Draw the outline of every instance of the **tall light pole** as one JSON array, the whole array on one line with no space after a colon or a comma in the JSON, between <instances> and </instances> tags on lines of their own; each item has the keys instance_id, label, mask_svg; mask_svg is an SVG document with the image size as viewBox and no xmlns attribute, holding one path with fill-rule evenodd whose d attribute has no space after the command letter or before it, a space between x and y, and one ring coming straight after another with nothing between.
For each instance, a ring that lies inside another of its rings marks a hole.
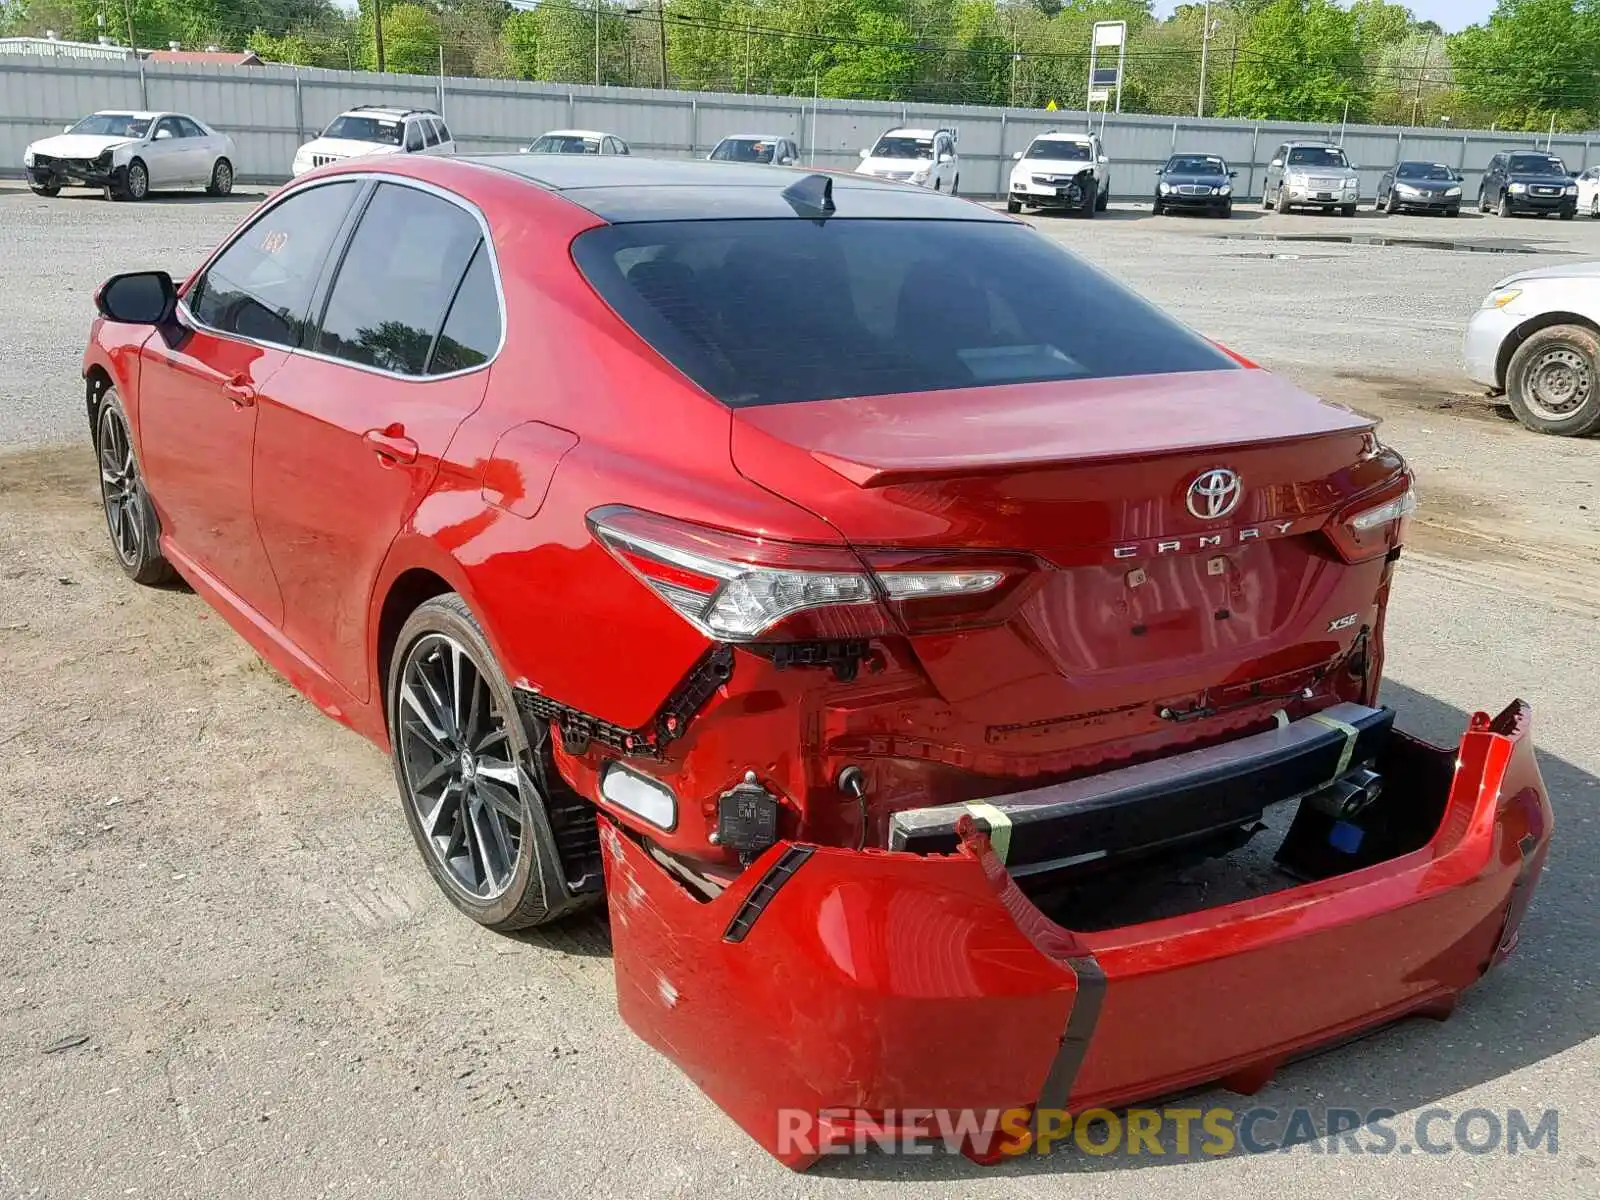
<instances>
[{"instance_id":1,"label":"tall light pole","mask_svg":"<svg viewBox=\"0 0 1600 1200\"><path fill-rule=\"evenodd\" d=\"M1203 118L1205 105L1205 92L1209 42L1211 38L1212 26L1210 14L1211 0L1205 0L1203 21L1202 48L1197 106L1197 117Z\"/></svg>"}]
</instances>

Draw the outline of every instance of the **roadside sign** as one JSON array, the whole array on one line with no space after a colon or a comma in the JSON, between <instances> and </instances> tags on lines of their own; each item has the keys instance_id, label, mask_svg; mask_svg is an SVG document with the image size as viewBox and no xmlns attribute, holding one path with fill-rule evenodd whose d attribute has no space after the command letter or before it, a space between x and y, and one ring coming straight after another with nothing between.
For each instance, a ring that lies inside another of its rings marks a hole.
<instances>
[{"instance_id":1,"label":"roadside sign","mask_svg":"<svg viewBox=\"0 0 1600 1200\"><path fill-rule=\"evenodd\" d=\"M1120 112L1122 86L1125 70L1127 22L1096 22L1092 29L1088 86L1088 107L1099 103L1109 109L1113 93L1115 94L1116 109ZM1102 50L1106 61L1106 65L1102 65Z\"/></svg>"}]
</instances>

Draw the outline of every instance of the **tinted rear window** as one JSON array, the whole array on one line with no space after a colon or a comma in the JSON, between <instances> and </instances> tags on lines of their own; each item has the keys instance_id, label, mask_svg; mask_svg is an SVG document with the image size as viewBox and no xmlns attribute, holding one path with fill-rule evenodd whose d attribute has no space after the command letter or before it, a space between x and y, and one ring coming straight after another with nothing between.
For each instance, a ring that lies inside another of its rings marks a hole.
<instances>
[{"instance_id":1,"label":"tinted rear window","mask_svg":"<svg viewBox=\"0 0 1600 1200\"><path fill-rule=\"evenodd\" d=\"M1108 277L1032 230L1008 222L834 219L822 224L800 219L663 222L607 226L584 233L574 244L574 257L586 277L634 330L706 391L732 407L1054 380L1071 380L1235 368L1233 360Z\"/></svg>"}]
</instances>

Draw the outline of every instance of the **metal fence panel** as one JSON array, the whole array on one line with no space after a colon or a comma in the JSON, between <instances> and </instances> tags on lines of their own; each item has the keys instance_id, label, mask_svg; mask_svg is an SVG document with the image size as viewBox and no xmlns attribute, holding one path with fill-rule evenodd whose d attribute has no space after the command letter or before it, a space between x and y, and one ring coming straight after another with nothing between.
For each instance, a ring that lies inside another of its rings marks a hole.
<instances>
[{"instance_id":1,"label":"metal fence panel","mask_svg":"<svg viewBox=\"0 0 1600 1200\"><path fill-rule=\"evenodd\" d=\"M1238 196L1258 198L1266 162L1285 140L1341 140L1361 176L1363 195L1370 200L1380 175L1401 158L1425 158L1463 169L1468 203L1476 195L1484 166L1495 153L1544 145L1543 136L1432 128L1348 127L1142 115L1027 110L670 91L276 67L243 67L0 56L0 174L18 176L25 145L96 109L144 107L188 111L232 135L238 146L237 177L248 182L277 182L286 179L295 148L345 109L361 103L395 103L442 109L463 152L512 152L549 128L595 128L620 135L640 154L668 157L705 156L721 137L736 133L769 133L794 137L807 164L846 171L881 132L898 124L957 127L964 195L1000 195L1006 188L1012 155L1048 129L1101 130L1112 165L1113 192L1122 199L1151 196L1156 168L1175 150L1221 154L1239 171ZM1600 150L1586 137L1557 136L1551 146L1576 171L1600 161Z\"/></svg>"}]
</instances>

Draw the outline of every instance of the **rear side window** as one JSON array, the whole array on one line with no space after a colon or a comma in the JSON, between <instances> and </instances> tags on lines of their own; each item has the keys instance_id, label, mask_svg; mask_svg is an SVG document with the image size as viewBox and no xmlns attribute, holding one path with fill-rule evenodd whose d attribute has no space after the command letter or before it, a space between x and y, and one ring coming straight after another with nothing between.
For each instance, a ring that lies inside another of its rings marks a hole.
<instances>
[{"instance_id":1,"label":"rear side window","mask_svg":"<svg viewBox=\"0 0 1600 1200\"><path fill-rule=\"evenodd\" d=\"M478 222L460 206L421 189L386 183L377 188L348 246L327 301L315 347L318 352L398 374L417 376L429 372L429 357L452 300L483 235Z\"/></svg>"},{"instance_id":2,"label":"rear side window","mask_svg":"<svg viewBox=\"0 0 1600 1200\"><path fill-rule=\"evenodd\" d=\"M425 144L429 147L437 146L440 141L438 123L431 118L423 122Z\"/></svg>"},{"instance_id":3,"label":"rear side window","mask_svg":"<svg viewBox=\"0 0 1600 1200\"><path fill-rule=\"evenodd\" d=\"M406 152L416 152L424 148L424 143L421 123L417 121L409 121L406 125L404 148Z\"/></svg>"},{"instance_id":4,"label":"rear side window","mask_svg":"<svg viewBox=\"0 0 1600 1200\"><path fill-rule=\"evenodd\" d=\"M310 300L327 253L361 185L353 181L324 184L300 191L264 213L221 253L185 296L187 306L200 323L221 332L290 347L301 345Z\"/></svg>"},{"instance_id":5,"label":"rear side window","mask_svg":"<svg viewBox=\"0 0 1600 1200\"><path fill-rule=\"evenodd\" d=\"M580 270L627 323L699 386L731 407L1009 384L1236 368L1233 360L1099 271L1024 226L988 221L855 220L835 218L821 224L804 220L724 220L622 224L597 228L577 238L573 251Z\"/></svg>"},{"instance_id":6,"label":"rear side window","mask_svg":"<svg viewBox=\"0 0 1600 1200\"><path fill-rule=\"evenodd\" d=\"M429 374L445 374L481 365L493 356L501 340L502 322L499 300L487 246L480 242L451 306L429 366Z\"/></svg>"}]
</instances>

